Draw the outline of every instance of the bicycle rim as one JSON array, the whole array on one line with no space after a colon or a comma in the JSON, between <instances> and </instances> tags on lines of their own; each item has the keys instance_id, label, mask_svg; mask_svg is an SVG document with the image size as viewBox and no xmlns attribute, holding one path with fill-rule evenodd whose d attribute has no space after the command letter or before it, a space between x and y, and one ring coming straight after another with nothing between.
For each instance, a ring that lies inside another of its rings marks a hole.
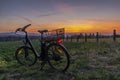
<instances>
[{"instance_id":1,"label":"bicycle rim","mask_svg":"<svg viewBox=\"0 0 120 80\"><path fill-rule=\"evenodd\" d=\"M49 60L48 61L51 67L59 71L66 71L68 69L70 61L69 60L69 55L66 49L62 46L58 44L53 44L49 46L48 51L48 56Z\"/></svg>"},{"instance_id":2,"label":"bicycle rim","mask_svg":"<svg viewBox=\"0 0 120 80\"><path fill-rule=\"evenodd\" d=\"M37 59L36 55L35 54L31 48L25 46L21 46L23 47L18 48L16 52L16 56L15 54L17 60L20 64L30 66L36 63Z\"/></svg>"}]
</instances>

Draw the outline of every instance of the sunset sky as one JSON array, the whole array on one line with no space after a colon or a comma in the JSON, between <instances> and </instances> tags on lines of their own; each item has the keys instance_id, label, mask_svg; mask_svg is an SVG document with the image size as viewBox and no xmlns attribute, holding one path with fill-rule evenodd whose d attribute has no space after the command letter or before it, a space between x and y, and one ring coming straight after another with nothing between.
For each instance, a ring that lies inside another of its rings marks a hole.
<instances>
[{"instance_id":1,"label":"sunset sky","mask_svg":"<svg viewBox=\"0 0 120 80\"><path fill-rule=\"evenodd\" d=\"M73 33L87 32L88 33L96 32L107 33L111 33L113 29L116 29L120 34L120 0L0 0L0 33L5 32L11 32L15 31L15 29L31 23L32 25L28 30L31 32L35 32L39 29L47 29L49 30L59 28L65 28L66 32Z\"/></svg>"}]
</instances>

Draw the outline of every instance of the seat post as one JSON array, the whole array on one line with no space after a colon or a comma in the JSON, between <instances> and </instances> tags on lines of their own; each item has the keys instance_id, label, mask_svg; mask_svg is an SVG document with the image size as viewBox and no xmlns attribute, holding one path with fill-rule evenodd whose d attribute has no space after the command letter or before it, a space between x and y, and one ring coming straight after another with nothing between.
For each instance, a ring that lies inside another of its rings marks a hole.
<instances>
[{"instance_id":1,"label":"seat post","mask_svg":"<svg viewBox=\"0 0 120 80\"><path fill-rule=\"evenodd\" d=\"M43 32L41 32L41 40L43 40Z\"/></svg>"}]
</instances>

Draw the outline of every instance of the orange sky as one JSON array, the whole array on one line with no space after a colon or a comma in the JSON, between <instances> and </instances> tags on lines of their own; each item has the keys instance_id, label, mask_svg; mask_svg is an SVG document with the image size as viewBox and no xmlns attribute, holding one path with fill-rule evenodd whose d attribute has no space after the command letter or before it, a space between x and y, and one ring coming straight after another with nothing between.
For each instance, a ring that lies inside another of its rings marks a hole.
<instances>
[{"instance_id":1,"label":"orange sky","mask_svg":"<svg viewBox=\"0 0 120 80\"><path fill-rule=\"evenodd\" d=\"M68 33L94 33L98 32L103 33L112 33L113 29L116 29L119 34L120 32L120 23L118 22L102 22L90 21L86 21L79 23L78 23L74 21L73 23L68 23L70 24L66 23L62 24L61 23L51 24L45 24L47 25L41 24L42 25L35 23L34 23L26 30L33 33L37 33L37 30L47 29L50 30L60 28L65 28L65 32ZM8 24L10 25L6 24L1 24L3 25L3 27L1 27L0 32L14 32L16 28L23 27L23 26L28 24L24 23L21 23L23 24ZM5 27L4 26L6 26L7 26L7 28Z\"/></svg>"},{"instance_id":2,"label":"orange sky","mask_svg":"<svg viewBox=\"0 0 120 80\"><path fill-rule=\"evenodd\" d=\"M65 32L68 33L94 33L98 32L103 33L108 33L106 34L112 33L112 32L115 28L119 34L120 32L120 23L118 22L96 22L90 21L88 22L87 20L86 22L78 23L64 24L60 25L62 24L55 24L48 26L50 25L44 25L40 27L40 25L34 24L33 23L33 27L32 25L30 29L29 27L29 31L31 32L35 32L40 29L46 29L50 30L60 28L65 28Z\"/></svg>"},{"instance_id":3,"label":"orange sky","mask_svg":"<svg viewBox=\"0 0 120 80\"><path fill-rule=\"evenodd\" d=\"M14 32L16 28L23 27L23 26L28 24L32 24L32 26L27 30L30 32L37 33L37 30L46 29L50 30L60 28L65 28L67 34L68 33L94 33L98 32L103 33L112 33L113 29L116 29L119 34L120 32L120 0L29 0L31 1L25 0L1 0L0 3L0 33L7 32Z\"/></svg>"}]
</instances>

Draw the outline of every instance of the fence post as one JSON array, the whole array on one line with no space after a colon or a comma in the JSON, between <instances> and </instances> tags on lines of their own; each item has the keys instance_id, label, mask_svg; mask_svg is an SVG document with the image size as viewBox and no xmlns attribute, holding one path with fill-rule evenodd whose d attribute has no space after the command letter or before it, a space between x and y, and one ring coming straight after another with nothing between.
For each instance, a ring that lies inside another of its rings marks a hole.
<instances>
[{"instance_id":1,"label":"fence post","mask_svg":"<svg viewBox=\"0 0 120 80\"><path fill-rule=\"evenodd\" d=\"M90 32L89 36L90 40L92 38L92 34Z\"/></svg>"},{"instance_id":2,"label":"fence post","mask_svg":"<svg viewBox=\"0 0 120 80\"><path fill-rule=\"evenodd\" d=\"M99 33L97 31L96 36L96 41L98 44L99 40Z\"/></svg>"},{"instance_id":3,"label":"fence post","mask_svg":"<svg viewBox=\"0 0 120 80\"><path fill-rule=\"evenodd\" d=\"M71 43L72 41L72 36L70 37L71 39Z\"/></svg>"},{"instance_id":4,"label":"fence post","mask_svg":"<svg viewBox=\"0 0 120 80\"><path fill-rule=\"evenodd\" d=\"M80 36L78 34L76 38L78 43Z\"/></svg>"},{"instance_id":5,"label":"fence post","mask_svg":"<svg viewBox=\"0 0 120 80\"><path fill-rule=\"evenodd\" d=\"M66 37L66 41L68 41L68 34Z\"/></svg>"},{"instance_id":6,"label":"fence post","mask_svg":"<svg viewBox=\"0 0 120 80\"><path fill-rule=\"evenodd\" d=\"M87 33L85 33L85 42L87 42Z\"/></svg>"},{"instance_id":7,"label":"fence post","mask_svg":"<svg viewBox=\"0 0 120 80\"><path fill-rule=\"evenodd\" d=\"M113 40L115 43L116 39L116 30L114 28L113 33Z\"/></svg>"}]
</instances>

